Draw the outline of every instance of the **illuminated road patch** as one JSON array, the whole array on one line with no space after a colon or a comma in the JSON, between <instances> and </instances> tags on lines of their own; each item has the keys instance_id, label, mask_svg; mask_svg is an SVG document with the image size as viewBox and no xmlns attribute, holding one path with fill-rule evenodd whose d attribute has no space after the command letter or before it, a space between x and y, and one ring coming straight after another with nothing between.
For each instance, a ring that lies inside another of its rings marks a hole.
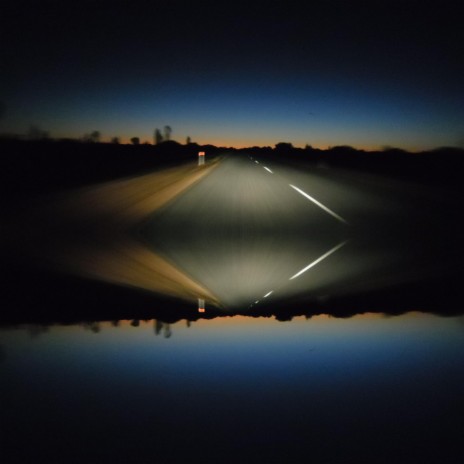
<instances>
[{"instance_id":1,"label":"illuminated road patch","mask_svg":"<svg viewBox=\"0 0 464 464\"><path fill-rule=\"evenodd\" d=\"M292 188L305 197L311 201L326 212L341 222L348 224L348 222L340 216L315 199L297 187L291 184L289 184Z\"/></svg>"},{"instance_id":2,"label":"illuminated road patch","mask_svg":"<svg viewBox=\"0 0 464 464\"><path fill-rule=\"evenodd\" d=\"M344 241L333 248L317 259L301 270L288 280L292 280L296 278L325 259L329 256L334 253L346 244L349 241Z\"/></svg>"}]
</instances>

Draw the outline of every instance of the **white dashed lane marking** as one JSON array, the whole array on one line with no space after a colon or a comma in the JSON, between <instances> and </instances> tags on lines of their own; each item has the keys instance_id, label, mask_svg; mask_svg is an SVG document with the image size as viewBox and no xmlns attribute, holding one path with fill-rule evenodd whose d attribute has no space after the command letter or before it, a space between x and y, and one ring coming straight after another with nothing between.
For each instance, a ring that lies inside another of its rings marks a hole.
<instances>
[{"instance_id":1,"label":"white dashed lane marking","mask_svg":"<svg viewBox=\"0 0 464 464\"><path fill-rule=\"evenodd\" d=\"M344 241L324 254L320 257L301 270L289 279L290 280L294 279L302 274L319 263L320 262L325 259L332 254L345 245L349 241Z\"/></svg>"},{"instance_id":2,"label":"white dashed lane marking","mask_svg":"<svg viewBox=\"0 0 464 464\"><path fill-rule=\"evenodd\" d=\"M291 184L289 184L292 188L305 197L311 201L326 212L341 222L348 224L348 222L340 216L318 201L297 187Z\"/></svg>"}]
</instances>

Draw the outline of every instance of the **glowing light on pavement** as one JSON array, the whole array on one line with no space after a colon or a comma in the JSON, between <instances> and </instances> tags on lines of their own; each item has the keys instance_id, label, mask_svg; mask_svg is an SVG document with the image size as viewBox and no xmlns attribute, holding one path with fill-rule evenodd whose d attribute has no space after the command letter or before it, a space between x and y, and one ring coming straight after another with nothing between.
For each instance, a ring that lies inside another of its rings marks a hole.
<instances>
[{"instance_id":1,"label":"glowing light on pavement","mask_svg":"<svg viewBox=\"0 0 464 464\"><path fill-rule=\"evenodd\" d=\"M263 168L269 172L269 173L273 174L273 171L267 167L265 167Z\"/></svg>"},{"instance_id":2,"label":"glowing light on pavement","mask_svg":"<svg viewBox=\"0 0 464 464\"><path fill-rule=\"evenodd\" d=\"M348 222L340 216L315 199L297 187L291 184L289 184L292 188L318 206L326 212L341 222L348 224Z\"/></svg>"},{"instance_id":3,"label":"glowing light on pavement","mask_svg":"<svg viewBox=\"0 0 464 464\"><path fill-rule=\"evenodd\" d=\"M294 279L302 274L322 261L345 245L349 241L344 241L333 248L317 259L301 270L289 279L290 280Z\"/></svg>"}]
</instances>

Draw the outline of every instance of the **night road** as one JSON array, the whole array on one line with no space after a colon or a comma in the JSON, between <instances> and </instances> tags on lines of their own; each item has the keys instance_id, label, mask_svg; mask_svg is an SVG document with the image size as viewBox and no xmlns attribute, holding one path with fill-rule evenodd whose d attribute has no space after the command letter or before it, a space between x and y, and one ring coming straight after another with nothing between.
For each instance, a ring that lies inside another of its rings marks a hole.
<instances>
[{"instance_id":1,"label":"night road","mask_svg":"<svg viewBox=\"0 0 464 464\"><path fill-rule=\"evenodd\" d=\"M464 40L461 2L412 0L272 2L238 2L3 0L0 9L0 269L0 463L95 464L238 464L448 464L463 463L464 309L463 301L464 251L462 219L464 196Z\"/></svg>"},{"instance_id":2,"label":"night road","mask_svg":"<svg viewBox=\"0 0 464 464\"><path fill-rule=\"evenodd\" d=\"M443 205L447 201L434 192L376 177L327 169L323 167L303 170L287 165L246 156L231 155L225 158L218 167L198 183L154 214L139 232L152 249L211 291L226 309L241 309L278 300L302 296L326 300L332 295L342 295L421 279L442 271L448 265L443 259L446 253L438 242L444 226L436 217L437 211L444 217Z\"/></svg>"}]
</instances>

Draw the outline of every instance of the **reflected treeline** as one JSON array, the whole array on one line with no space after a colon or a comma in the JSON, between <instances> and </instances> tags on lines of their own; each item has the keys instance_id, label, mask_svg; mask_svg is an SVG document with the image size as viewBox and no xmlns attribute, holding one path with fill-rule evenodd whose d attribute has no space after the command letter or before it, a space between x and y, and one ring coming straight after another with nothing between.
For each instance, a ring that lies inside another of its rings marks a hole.
<instances>
[{"instance_id":1,"label":"reflected treeline","mask_svg":"<svg viewBox=\"0 0 464 464\"><path fill-rule=\"evenodd\" d=\"M154 335L169 339L173 334L173 326L185 323L186 327L190 328L193 322L201 320L211 320L219 318L247 317L254 318L273 319L278 322L287 322L297 317L304 317L309 323L313 317L326 316L336 319L345 319L366 314L377 314L387 317L401 316L409 312L418 312L431 314L444 317L455 317L459 315L458 319L464 326L464 310L444 312L422 311L416 309L407 311L400 310L386 312L371 310L346 312L346 310L318 311L300 311L294 310L268 313L265 307L244 312L225 312L212 308L203 313L193 313L187 317L174 313L164 319L135 319L94 320L70 322L57 321L46 323L16 324L8 324L0 326L5 329L17 329L26 330L31 339L36 339L48 333L52 327L79 327L86 331L98 334L108 329L112 330L126 327L146 329L151 325ZM0 344L0 361L4 355Z\"/></svg>"},{"instance_id":2,"label":"reflected treeline","mask_svg":"<svg viewBox=\"0 0 464 464\"><path fill-rule=\"evenodd\" d=\"M160 334L164 336L164 338L169 338L172 336L171 323L160 321L162 320L152 319L153 327L153 331L156 336L160 335ZM104 328L104 324L109 321L89 321L87 322L83 322L79 324L84 330L88 330L96 334L101 332ZM144 320L136 319L132 319L129 324L131 327L136 328L142 327L150 322L149 318ZM110 328L120 328L122 320L114 320L110 322ZM187 321L187 328L191 325L190 321ZM144 324L145 325L141 325L142 321Z\"/></svg>"},{"instance_id":3,"label":"reflected treeline","mask_svg":"<svg viewBox=\"0 0 464 464\"><path fill-rule=\"evenodd\" d=\"M122 322L126 322L131 327L136 328L145 327L152 321L153 331L155 336L161 335L165 338L170 338L172 335L171 322L166 322L155 319L151 320L147 319L142 321L138 319L134 319L130 321L115 320L111 321L84 321L77 323L71 323L29 324L20 324L5 326L8 329L12 329L25 330L31 339L36 339L43 335L48 333L52 327L63 326L81 327L84 331L88 331L97 334L103 332L105 328L114 329L123 327ZM186 320L186 327L190 328L192 324L192 321ZM2 359L3 349L0 344L0 362Z\"/></svg>"},{"instance_id":4,"label":"reflected treeline","mask_svg":"<svg viewBox=\"0 0 464 464\"><path fill-rule=\"evenodd\" d=\"M94 321L87 321L89 322L84 322L80 324L84 329L85 330L90 331L94 333L100 333L101 329L101 325L100 322Z\"/></svg>"},{"instance_id":5,"label":"reflected treeline","mask_svg":"<svg viewBox=\"0 0 464 464\"><path fill-rule=\"evenodd\" d=\"M34 325L28 325L27 328L28 333L31 339L35 339L49 331L49 326L45 325L38 325L32 324Z\"/></svg>"},{"instance_id":6,"label":"reflected treeline","mask_svg":"<svg viewBox=\"0 0 464 464\"><path fill-rule=\"evenodd\" d=\"M158 320L154 320L153 323L154 331L155 335L160 335L162 332L165 338L170 338L172 334L171 328L171 324L170 323L166 323Z\"/></svg>"}]
</instances>

